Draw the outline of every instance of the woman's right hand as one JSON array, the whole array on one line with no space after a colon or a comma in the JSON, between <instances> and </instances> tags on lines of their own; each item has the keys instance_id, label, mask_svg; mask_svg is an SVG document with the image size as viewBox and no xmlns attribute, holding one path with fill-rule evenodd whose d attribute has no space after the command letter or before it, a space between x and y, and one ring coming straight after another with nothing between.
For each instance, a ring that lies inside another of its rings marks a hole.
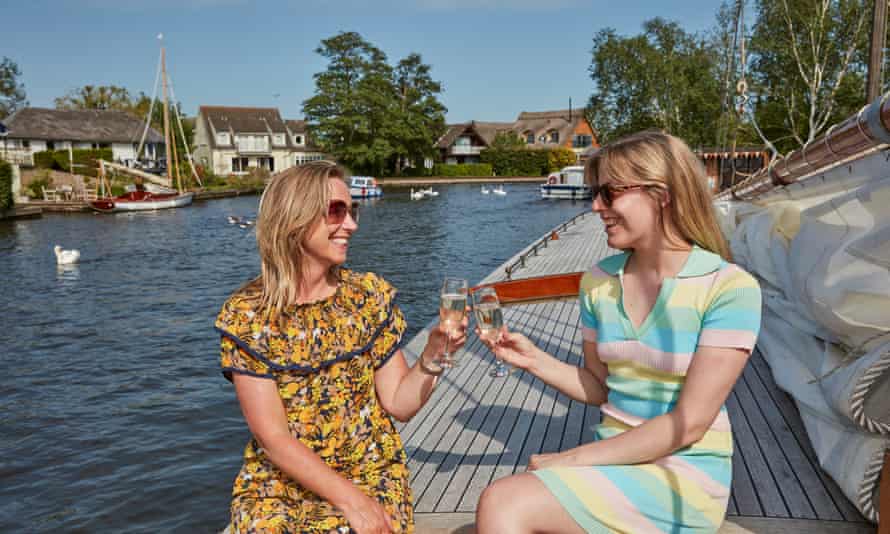
<instances>
[{"instance_id":1,"label":"woman's right hand","mask_svg":"<svg viewBox=\"0 0 890 534\"><path fill-rule=\"evenodd\" d=\"M358 534L390 534L394 532L392 527L390 518L381 504L356 488L356 493L346 502L339 506L351 529Z\"/></svg>"},{"instance_id":2,"label":"woman's right hand","mask_svg":"<svg viewBox=\"0 0 890 534\"><path fill-rule=\"evenodd\" d=\"M530 371L534 373L537 365L541 360L542 351L531 341L525 335L515 332L510 332L504 331L499 337L496 344L488 345L496 357L517 368Z\"/></svg>"}]
</instances>

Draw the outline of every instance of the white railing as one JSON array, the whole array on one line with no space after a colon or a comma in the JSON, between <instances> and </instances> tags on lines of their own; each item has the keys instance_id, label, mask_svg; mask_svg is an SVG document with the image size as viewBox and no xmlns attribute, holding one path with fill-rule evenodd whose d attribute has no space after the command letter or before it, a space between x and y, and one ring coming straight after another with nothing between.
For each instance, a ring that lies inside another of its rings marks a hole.
<instances>
[{"instance_id":1,"label":"white railing","mask_svg":"<svg viewBox=\"0 0 890 534\"><path fill-rule=\"evenodd\" d=\"M481 146L461 145L453 145L450 150L450 154L457 155L479 155L485 147Z\"/></svg>"},{"instance_id":2,"label":"white railing","mask_svg":"<svg viewBox=\"0 0 890 534\"><path fill-rule=\"evenodd\" d=\"M25 166L34 166L33 156L30 150L4 148L0 148L0 158L14 164Z\"/></svg>"}]
</instances>

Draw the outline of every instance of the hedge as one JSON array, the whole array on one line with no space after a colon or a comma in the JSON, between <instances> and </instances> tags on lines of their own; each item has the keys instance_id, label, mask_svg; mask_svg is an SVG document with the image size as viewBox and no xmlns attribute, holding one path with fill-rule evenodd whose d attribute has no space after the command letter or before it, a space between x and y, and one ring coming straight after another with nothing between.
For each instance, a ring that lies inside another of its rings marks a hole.
<instances>
[{"instance_id":1,"label":"hedge","mask_svg":"<svg viewBox=\"0 0 890 534\"><path fill-rule=\"evenodd\" d=\"M542 176L547 174L549 170L549 150L531 149L511 149L489 148L481 151L480 157L481 161L490 165L497 176Z\"/></svg>"},{"instance_id":2,"label":"hedge","mask_svg":"<svg viewBox=\"0 0 890 534\"><path fill-rule=\"evenodd\" d=\"M6 210L12 208L14 201L12 191L12 165L4 160L0 160L0 210Z\"/></svg>"},{"instance_id":3,"label":"hedge","mask_svg":"<svg viewBox=\"0 0 890 534\"><path fill-rule=\"evenodd\" d=\"M433 176L451 177L470 176L492 176L492 165L485 163L479 163L477 164L436 164L433 168Z\"/></svg>"},{"instance_id":4,"label":"hedge","mask_svg":"<svg viewBox=\"0 0 890 534\"><path fill-rule=\"evenodd\" d=\"M76 174L94 177L98 176L98 165L97 160L102 159L108 161L112 160L112 150L108 148L101 149L79 149L70 151L73 157L74 173ZM55 150L38 152L34 154L34 162L36 167L58 170L68 172L72 169L68 150Z\"/></svg>"}]
</instances>

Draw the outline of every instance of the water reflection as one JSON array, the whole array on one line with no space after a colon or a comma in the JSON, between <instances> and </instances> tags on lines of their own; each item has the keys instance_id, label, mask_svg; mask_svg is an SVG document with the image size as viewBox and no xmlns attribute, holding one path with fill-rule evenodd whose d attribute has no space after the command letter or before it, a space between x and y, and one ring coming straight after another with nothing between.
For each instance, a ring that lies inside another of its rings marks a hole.
<instances>
[{"instance_id":1,"label":"water reflection","mask_svg":"<svg viewBox=\"0 0 890 534\"><path fill-rule=\"evenodd\" d=\"M80 272L78 264L67 264L69 265L57 264L57 280L64 283L67 282L76 282L80 280Z\"/></svg>"}]
</instances>

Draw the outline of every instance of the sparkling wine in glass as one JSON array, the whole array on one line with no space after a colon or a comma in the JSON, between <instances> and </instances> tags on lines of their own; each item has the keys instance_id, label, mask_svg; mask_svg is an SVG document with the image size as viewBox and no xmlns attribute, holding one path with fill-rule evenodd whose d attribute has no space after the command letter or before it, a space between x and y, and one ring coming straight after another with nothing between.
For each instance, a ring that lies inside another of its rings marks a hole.
<instances>
[{"instance_id":1,"label":"sparkling wine in glass","mask_svg":"<svg viewBox=\"0 0 890 534\"><path fill-rule=\"evenodd\" d=\"M490 287L483 287L473 292L473 308L480 334L484 341L492 343L497 343L503 331L503 314L495 289ZM505 377L511 370L501 360L497 360L495 368L489 374L495 377Z\"/></svg>"},{"instance_id":2,"label":"sparkling wine in glass","mask_svg":"<svg viewBox=\"0 0 890 534\"><path fill-rule=\"evenodd\" d=\"M467 291L468 285L466 279L446 278L443 283L440 298L440 322L443 328L450 336L456 334L465 315L467 304ZM445 352L439 364L443 367L448 368L456 366L458 362L454 354L449 352L448 344L446 340Z\"/></svg>"}]
</instances>

